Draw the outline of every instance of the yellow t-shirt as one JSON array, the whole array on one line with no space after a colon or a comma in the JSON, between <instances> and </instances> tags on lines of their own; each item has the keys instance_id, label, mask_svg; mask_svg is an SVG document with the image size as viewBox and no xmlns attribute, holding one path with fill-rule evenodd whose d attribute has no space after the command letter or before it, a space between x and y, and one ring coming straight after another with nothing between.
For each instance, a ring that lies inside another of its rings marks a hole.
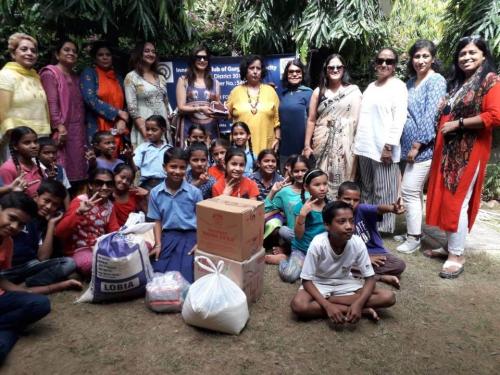
<instances>
[{"instance_id":1,"label":"yellow t-shirt","mask_svg":"<svg viewBox=\"0 0 500 375\"><path fill-rule=\"evenodd\" d=\"M0 125L0 136L3 136L7 131L20 126L27 126L31 128L40 136L45 136L49 135L51 130L49 120L46 94L39 79L35 77L21 74L13 70L4 67L0 72L0 90L8 91L12 93L11 103L4 120Z\"/></svg>"},{"instance_id":2,"label":"yellow t-shirt","mask_svg":"<svg viewBox=\"0 0 500 375\"><path fill-rule=\"evenodd\" d=\"M261 84L259 99L257 106L257 114L252 114L251 110L252 108L248 100L247 89L246 85L239 85L232 90L229 96L226 104L230 115L234 122L239 121L245 122L250 128L253 153L257 155L262 149L271 148L272 144L275 139L274 133L274 129L280 125L279 118L279 99L274 88L266 84ZM257 96L251 96L252 105L256 104Z\"/></svg>"}]
</instances>

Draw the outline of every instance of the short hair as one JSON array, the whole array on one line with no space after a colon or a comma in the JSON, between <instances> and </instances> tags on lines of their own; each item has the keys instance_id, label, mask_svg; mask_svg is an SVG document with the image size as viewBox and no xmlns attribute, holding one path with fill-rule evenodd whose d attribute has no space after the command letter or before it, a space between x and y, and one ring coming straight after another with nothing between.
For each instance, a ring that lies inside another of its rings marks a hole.
<instances>
[{"instance_id":1,"label":"short hair","mask_svg":"<svg viewBox=\"0 0 500 375\"><path fill-rule=\"evenodd\" d=\"M341 183L338 189L338 197L340 197L347 191L354 191L361 192L360 186L355 182L351 181L344 181L346 182Z\"/></svg>"},{"instance_id":2,"label":"short hair","mask_svg":"<svg viewBox=\"0 0 500 375\"><path fill-rule=\"evenodd\" d=\"M439 62L435 59L436 55L437 49L435 45L432 41L424 39L420 39L415 42L408 51L409 59L407 64L407 68L409 75L414 76L417 74L413 66L413 55L421 49L427 49L434 60L431 67L435 72L439 72L440 68Z\"/></svg>"},{"instance_id":3,"label":"short hair","mask_svg":"<svg viewBox=\"0 0 500 375\"><path fill-rule=\"evenodd\" d=\"M187 164L189 161L188 156L186 151L179 147L174 147L165 151L163 159L163 164L167 165L170 161L175 160L184 160Z\"/></svg>"},{"instance_id":4,"label":"short hair","mask_svg":"<svg viewBox=\"0 0 500 375\"><path fill-rule=\"evenodd\" d=\"M271 155L277 160L278 158L276 154L273 149L264 149L260 151L257 157L257 161L260 163L265 156L270 155Z\"/></svg>"},{"instance_id":5,"label":"short hair","mask_svg":"<svg viewBox=\"0 0 500 375\"><path fill-rule=\"evenodd\" d=\"M40 151L43 147L50 146L57 147L55 140L49 137L40 137L41 138L38 138L39 147Z\"/></svg>"},{"instance_id":6,"label":"short hair","mask_svg":"<svg viewBox=\"0 0 500 375\"><path fill-rule=\"evenodd\" d=\"M283 71L282 78L281 77L282 85L285 87L289 87L288 75L288 71L291 65L293 65L299 67L302 72L302 79L300 83L300 85L305 84L306 80L306 69L304 65L301 61L300 59L296 58L287 62Z\"/></svg>"},{"instance_id":7,"label":"short hair","mask_svg":"<svg viewBox=\"0 0 500 375\"><path fill-rule=\"evenodd\" d=\"M112 133L109 131L97 131L93 136L91 142L93 146L95 146L99 144L101 142L104 137L114 137Z\"/></svg>"},{"instance_id":8,"label":"short hair","mask_svg":"<svg viewBox=\"0 0 500 375\"><path fill-rule=\"evenodd\" d=\"M112 54L113 53L113 49L110 43L106 41L97 41L93 43L89 52L90 57L94 60L95 60L97 53L101 48L107 48L111 53Z\"/></svg>"},{"instance_id":9,"label":"short hair","mask_svg":"<svg viewBox=\"0 0 500 375\"><path fill-rule=\"evenodd\" d=\"M342 201L333 201L326 204L324 208L323 207L322 214L323 222L328 225L330 225L337 214L338 211L344 209L349 209L350 211L354 211L351 205Z\"/></svg>"},{"instance_id":10,"label":"short hair","mask_svg":"<svg viewBox=\"0 0 500 375\"><path fill-rule=\"evenodd\" d=\"M227 164L230 160L232 158L236 156L240 156L244 158L245 163L245 165L247 160L245 151L241 148L237 147L230 147L228 151L225 156L225 164Z\"/></svg>"},{"instance_id":11,"label":"short hair","mask_svg":"<svg viewBox=\"0 0 500 375\"><path fill-rule=\"evenodd\" d=\"M63 184L59 181L55 180L43 180L37 190L37 192L38 196L39 196L45 193L48 193L54 196L63 200L67 197L67 191Z\"/></svg>"},{"instance_id":12,"label":"short hair","mask_svg":"<svg viewBox=\"0 0 500 375\"><path fill-rule=\"evenodd\" d=\"M0 207L3 209L13 208L14 209L18 209L22 211L31 217L36 217L38 210L37 205L33 199L24 192L10 192L0 197Z\"/></svg>"},{"instance_id":13,"label":"short hair","mask_svg":"<svg viewBox=\"0 0 500 375\"><path fill-rule=\"evenodd\" d=\"M377 52L375 56L375 60L382 51L387 50L393 53L395 60L395 66L397 65L399 61L399 57L398 54L395 49L391 47L386 46L381 48L377 51Z\"/></svg>"},{"instance_id":14,"label":"short hair","mask_svg":"<svg viewBox=\"0 0 500 375\"><path fill-rule=\"evenodd\" d=\"M22 40L28 40L30 41L34 44L36 49L38 50L38 43L36 39L28 34L18 32L9 36L8 41L8 50L12 55L18 47Z\"/></svg>"},{"instance_id":15,"label":"short hair","mask_svg":"<svg viewBox=\"0 0 500 375\"><path fill-rule=\"evenodd\" d=\"M249 66L254 62L258 60L261 62L262 69L261 72L261 79L264 79L267 75L267 70L265 66L265 63L261 55L250 55L243 58L240 64L240 78L242 81L246 81L246 77L248 69Z\"/></svg>"}]
</instances>

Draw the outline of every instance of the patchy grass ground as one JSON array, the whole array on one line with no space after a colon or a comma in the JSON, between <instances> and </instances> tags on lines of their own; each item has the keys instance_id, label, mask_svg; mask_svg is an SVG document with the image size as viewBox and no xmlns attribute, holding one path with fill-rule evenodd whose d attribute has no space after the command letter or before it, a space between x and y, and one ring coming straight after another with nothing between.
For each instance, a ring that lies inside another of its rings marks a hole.
<instances>
[{"instance_id":1,"label":"patchy grass ground","mask_svg":"<svg viewBox=\"0 0 500 375\"><path fill-rule=\"evenodd\" d=\"M377 324L363 319L357 326L335 329L325 320L298 323L290 313L289 302L299 286L285 284L280 281L275 267L266 267L264 297L252 306L250 322L240 336L230 336L208 332L185 325L180 315L158 315L147 310L142 300L106 305L72 304L78 293L68 292L51 297L53 310L49 316L34 326L18 343L1 370L5 374L169 374L322 374L327 372L357 374L427 374L431 373L498 374L500 367L500 320L497 315L500 310L500 261L479 253L469 257L465 272L458 280L442 280L437 276L441 262L424 258L420 253L402 257L407 261L407 270L402 277L402 289L396 293L398 301L395 307L381 314L383 319ZM392 250L396 244L387 240L387 244Z\"/></svg>"}]
</instances>

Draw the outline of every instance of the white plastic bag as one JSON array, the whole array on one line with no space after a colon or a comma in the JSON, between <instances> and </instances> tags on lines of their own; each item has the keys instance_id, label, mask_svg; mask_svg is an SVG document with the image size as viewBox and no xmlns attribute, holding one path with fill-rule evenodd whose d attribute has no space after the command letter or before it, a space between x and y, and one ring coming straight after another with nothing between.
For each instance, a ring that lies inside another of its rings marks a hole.
<instances>
[{"instance_id":1,"label":"white plastic bag","mask_svg":"<svg viewBox=\"0 0 500 375\"><path fill-rule=\"evenodd\" d=\"M172 313L181 312L183 303L186 297L190 285L178 271L168 271L165 273L155 273L153 278L146 286L146 304L152 311L159 312L165 312Z\"/></svg>"},{"instance_id":2,"label":"white plastic bag","mask_svg":"<svg viewBox=\"0 0 500 375\"><path fill-rule=\"evenodd\" d=\"M211 273L200 278L191 285L182 309L182 317L187 324L225 333L234 334L239 334L245 326L249 318L249 314L246 295L237 284L221 273L224 265L224 261L219 261L217 267L214 264L209 258L203 256L195 257L195 261L200 267L205 269Z\"/></svg>"}]
</instances>

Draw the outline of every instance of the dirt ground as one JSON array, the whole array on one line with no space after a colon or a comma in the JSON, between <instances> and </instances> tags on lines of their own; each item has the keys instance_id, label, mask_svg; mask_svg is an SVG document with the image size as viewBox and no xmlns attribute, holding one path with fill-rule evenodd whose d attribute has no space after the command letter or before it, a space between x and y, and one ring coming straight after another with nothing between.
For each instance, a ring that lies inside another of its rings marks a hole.
<instances>
[{"instance_id":1,"label":"dirt ground","mask_svg":"<svg viewBox=\"0 0 500 375\"><path fill-rule=\"evenodd\" d=\"M275 266L266 266L264 295L251 309L250 321L240 336L230 336L201 330L185 325L180 315L158 315L147 310L142 300L104 305L72 304L79 292L67 292L51 296L53 312L34 326L21 338L1 370L5 374L208 374L321 374L329 372L341 374L431 374L498 374L500 370L500 276L500 261L483 254L469 256L464 274L458 280L442 280L437 276L441 262L424 258L420 253L403 256L408 265L402 279L402 288L397 293L397 305L381 313L382 319L378 324L363 319L357 326L336 329L325 320L298 323L290 312L289 302L299 286L281 283ZM387 239L387 246L393 250L397 244Z\"/></svg>"}]
</instances>

